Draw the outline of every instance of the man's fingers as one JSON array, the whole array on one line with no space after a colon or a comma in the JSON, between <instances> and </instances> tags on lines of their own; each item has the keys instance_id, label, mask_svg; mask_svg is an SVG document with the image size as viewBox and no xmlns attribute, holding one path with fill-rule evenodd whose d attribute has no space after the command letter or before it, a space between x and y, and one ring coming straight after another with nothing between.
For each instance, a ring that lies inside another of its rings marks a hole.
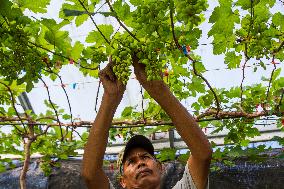
<instances>
[{"instance_id":1,"label":"man's fingers","mask_svg":"<svg viewBox=\"0 0 284 189\"><path fill-rule=\"evenodd\" d=\"M116 79L116 77L112 69L112 66L111 65L107 65L107 67L106 67L99 72L99 78L102 80L109 80L114 82Z\"/></svg>"}]
</instances>

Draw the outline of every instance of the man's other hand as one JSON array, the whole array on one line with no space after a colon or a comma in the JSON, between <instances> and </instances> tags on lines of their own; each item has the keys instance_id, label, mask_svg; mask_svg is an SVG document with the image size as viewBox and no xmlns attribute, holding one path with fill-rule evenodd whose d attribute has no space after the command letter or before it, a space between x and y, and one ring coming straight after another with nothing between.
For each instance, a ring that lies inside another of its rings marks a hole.
<instances>
[{"instance_id":1,"label":"man's other hand","mask_svg":"<svg viewBox=\"0 0 284 189\"><path fill-rule=\"evenodd\" d=\"M110 61L108 65L103 69L99 72L100 83L101 82L102 82L104 89L104 95L106 95L109 97L121 100L122 97L126 87L125 86L122 82L118 80L114 73L112 69L113 63L110 57Z\"/></svg>"}]
</instances>

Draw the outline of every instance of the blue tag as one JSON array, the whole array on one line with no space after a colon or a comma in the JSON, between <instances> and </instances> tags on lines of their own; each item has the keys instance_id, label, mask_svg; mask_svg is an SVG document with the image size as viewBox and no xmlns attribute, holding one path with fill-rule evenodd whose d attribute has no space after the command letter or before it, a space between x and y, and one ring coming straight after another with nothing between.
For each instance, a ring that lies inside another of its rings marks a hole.
<instances>
[{"instance_id":1,"label":"blue tag","mask_svg":"<svg viewBox=\"0 0 284 189\"><path fill-rule=\"evenodd\" d=\"M77 84L78 83L73 83L72 87L74 88L72 89L75 89Z\"/></svg>"},{"instance_id":2,"label":"blue tag","mask_svg":"<svg viewBox=\"0 0 284 189\"><path fill-rule=\"evenodd\" d=\"M187 55L188 53L187 49L185 45L183 45L182 48L184 55Z\"/></svg>"}]
</instances>

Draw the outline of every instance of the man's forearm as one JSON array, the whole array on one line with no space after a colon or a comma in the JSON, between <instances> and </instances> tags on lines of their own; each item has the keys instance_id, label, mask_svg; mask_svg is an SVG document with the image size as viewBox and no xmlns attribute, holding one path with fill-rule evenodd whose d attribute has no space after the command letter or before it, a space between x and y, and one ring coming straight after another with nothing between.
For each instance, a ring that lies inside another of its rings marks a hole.
<instances>
[{"instance_id":1,"label":"man's forearm","mask_svg":"<svg viewBox=\"0 0 284 189\"><path fill-rule=\"evenodd\" d=\"M89 138L87 143L85 147L83 159L83 167L82 172L85 177L90 177L94 174L96 170L101 169L102 169L103 161L104 154L106 149L109 132L110 126L117 107L120 101L117 101L117 100L107 96L103 96L102 102L99 110L95 120L90 131Z\"/></svg>"},{"instance_id":2,"label":"man's forearm","mask_svg":"<svg viewBox=\"0 0 284 189\"><path fill-rule=\"evenodd\" d=\"M178 132L187 145L190 149L192 154L197 158L204 159L210 158L211 154L211 147L209 142L206 137L202 131L199 127L195 120L189 113L186 109L179 101L171 92L167 85L162 81L152 81L153 83L145 83L141 85L145 88L152 98L154 98L157 103L162 107L172 120ZM155 85L155 87L149 86L151 84Z\"/></svg>"}]
</instances>

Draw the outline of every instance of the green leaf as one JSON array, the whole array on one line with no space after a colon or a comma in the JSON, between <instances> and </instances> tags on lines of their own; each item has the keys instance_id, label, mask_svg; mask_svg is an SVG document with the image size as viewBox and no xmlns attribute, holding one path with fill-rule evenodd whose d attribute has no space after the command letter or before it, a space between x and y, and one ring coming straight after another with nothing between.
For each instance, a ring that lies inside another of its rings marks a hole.
<instances>
[{"instance_id":1,"label":"green leaf","mask_svg":"<svg viewBox=\"0 0 284 189\"><path fill-rule=\"evenodd\" d=\"M241 146L246 147L247 147L250 141L251 140L245 139L247 140L242 140L240 144Z\"/></svg>"},{"instance_id":2,"label":"green leaf","mask_svg":"<svg viewBox=\"0 0 284 189\"><path fill-rule=\"evenodd\" d=\"M227 49L231 48L236 40L235 39L235 35L233 34L233 30L235 26L235 23L239 23L240 21L239 14L238 10L232 11L232 0L219 0L220 6L215 7L214 10L209 19L209 23L213 23L213 25L209 32L208 31L208 36L213 36L214 38L213 49L213 53L215 54L219 54L223 53Z\"/></svg>"},{"instance_id":3,"label":"green leaf","mask_svg":"<svg viewBox=\"0 0 284 189\"><path fill-rule=\"evenodd\" d=\"M82 16L77 16L75 20L75 23L77 27L78 27L84 23L86 20L87 22L87 20L89 17L89 15L80 15Z\"/></svg>"},{"instance_id":4,"label":"green leaf","mask_svg":"<svg viewBox=\"0 0 284 189\"><path fill-rule=\"evenodd\" d=\"M77 41L72 49L71 53L70 54L71 58L76 61L80 58L81 58L81 54L84 48L84 45L82 44L78 41Z\"/></svg>"},{"instance_id":5,"label":"green leaf","mask_svg":"<svg viewBox=\"0 0 284 189\"><path fill-rule=\"evenodd\" d=\"M19 2L20 6L23 10L26 8L36 13L46 13L47 11L47 6L50 4L50 0L36 0L38 1L30 0L24 0Z\"/></svg>"},{"instance_id":6,"label":"green leaf","mask_svg":"<svg viewBox=\"0 0 284 189\"><path fill-rule=\"evenodd\" d=\"M110 41L110 37L114 31L112 25L99 25L98 27L101 32L100 34L100 32L95 30L95 31L90 32L86 39L86 42L89 43L96 43L96 46L100 46L104 44L106 44L106 39L105 41L104 37L109 41ZM102 36L103 35L105 36Z\"/></svg>"},{"instance_id":7,"label":"green leaf","mask_svg":"<svg viewBox=\"0 0 284 189\"><path fill-rule=\"evenodd\" d=\"M128 17L129 17L130 13L130 7L126 2L122 3L122 0L118 0L114 2L113 7L115 11L119 18L123 20Z\"/></svg>"},{"instance_id":8,"label":"green leaf","mask_svg":"<svg viewBox=\"0 0 284 189\"><path fill-rule=\"evenodd\" d=\"M133 107L129 106L127 107L125 107L125 108L121 114L122 117L127 117L131 116L133 109Z\"/></svg>"},{"instance_id":9,"label":"green leaf","mask_svg":"<svg viewBox=\"0 0 284 189\"><path fill-rule=\"evenodd\" d=\"M30 92L34 87L33 83L30 81L28 83L27 81L26 90L28 92Z\"/></svg>"},{"instance_id":10,"label":"green leaf","mask_svg":"<svg viewBox=\"0 0 284 189\"><path fill-rule=\"evenodd\" d=\"M106 17L110 16L114 16L113 17L117 15L113 12L96 12L100 14L101 14Z\"/></svg>"},{"instance_id":11,"label":"green leaf","mask_svg":"<svg viewBox=\"0 0 284 189\"><path fill-rule=\"evenodd\" d=\"M71 118L71 115L67 114L65 114L61 117L65 120L67 120Z\"/></svg>"},{"instance_id":12,"label":"green leaf","mask_svg":"<svg viewBox=\"0 0 284 189\"><path fill-rule=\"evenodd\" d=\"M234 53L236 52L227 52L225 56L225 62L228 66L229 69L236 68L240 67L240 64L242 57L241 55L238 56Z\"/></svg>"},{"instance_id":13,"label":"green leaf","mask_svg":"<svg viewBox=\"0 0 284 189\"><path fill-rule=\"evenodd\" d=\"M274 14L272 18L272 23L277 26L280 26L280 28L283 32L284 28L284 15L279 12L278 12Z\"/></svg>"},{"instance_id":14,"label":"green leaf","mask_svg":"<svg viewBox=\"0 0 284 189\"><path fill-rule=\"evenodd\" d=\"M175 160L176 156L175 153L176 155L176 149L170 148L165 148L163 149L159 152L161 153L156 156L158 160L162 162L170 160Z\"/></svg>"},{"instance_id":15,"label":"green leaf","mask_svg":"<svg viewBox=\"0 0 284 189\"><path fill-rule=\"evenodd\" d=\"M132 5L137 6L141 5L141 1L139 0L130 0L130 2Z\"/></svg>"},{"instance_id":16,"label":"green leaf","mask_svg":"<svg viewBox=\"0 0 284 189\"><path fill-rule=\"evenodd\" d=\"M16 112L15 111L13 107L9 107L8 110L7 115L10 117L14 116Z\"/></svg>"}]
</instances>

